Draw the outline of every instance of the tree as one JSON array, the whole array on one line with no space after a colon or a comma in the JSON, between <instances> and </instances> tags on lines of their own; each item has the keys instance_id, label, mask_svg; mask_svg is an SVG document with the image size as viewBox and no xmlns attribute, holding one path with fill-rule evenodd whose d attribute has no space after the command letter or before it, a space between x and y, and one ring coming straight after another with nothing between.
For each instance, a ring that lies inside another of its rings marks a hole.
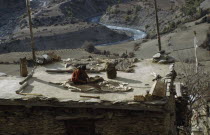
<instances>
[{"instance_id":1,"label":"tree","mask_svg":"<svg viewBox=\"0 0 210 135\"><path fill-rule=\"evenodd\" d=\"M183 63L181 61L181 66L179 66L181 71L180 70L179 76L180 80L179 81L183 83L183 99L186 101L187 105L187 109L185 113L184 120L184 124L182 128L183 132L187 135L191 135L192 129L192 119L197 125L201 124L197 121L203 121L201 120L197 120L196 118L196 123L194 119L195 113L197 113L199 114L201 110L205 111L207 105L208 107L208 103L207 100L210 88L210 74L203 68L201 66L199 67L197 72L195 72L195 68L196 68L193 63L187 63L189 64ZM208 127L208 123L204 124L202 125Z\"/></svg>"},{"instance_id":2,"label":"tree","mask_svg":"<svg viewBox=\"0 0 210 135\"><path fill-rule=\"evenodd\" d=\"M93 53L96 49L93 43L88 41L85 41L83 45L82 46L83 49L86 49L84 50L90 53Z\"/></svg>"}]
</instances>

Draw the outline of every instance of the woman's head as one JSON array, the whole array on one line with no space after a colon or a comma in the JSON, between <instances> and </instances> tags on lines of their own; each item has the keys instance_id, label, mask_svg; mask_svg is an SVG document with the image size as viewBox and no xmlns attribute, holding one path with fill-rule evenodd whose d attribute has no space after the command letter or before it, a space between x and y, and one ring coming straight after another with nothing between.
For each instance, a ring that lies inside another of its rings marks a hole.
<instances>
[{"instance_id":1,"label":"woman's head","mask_svg":"<svg viewBox=\"0 0 210 135\"><path fill-rule=\"evenodd\" d=\"M77 67L77 69L82 70L86 70L86 65L81 65Z\"/></svg>"},{"instance_id":2,"label":"woman's head","mask_svg":"<svg viewBox=\"0 0 210 135\"><path fill-rule=\"evenodd\" d=\"M82 70L86 70L86 65L82 65L81 68Z\"/></svg>"}]
</instances>

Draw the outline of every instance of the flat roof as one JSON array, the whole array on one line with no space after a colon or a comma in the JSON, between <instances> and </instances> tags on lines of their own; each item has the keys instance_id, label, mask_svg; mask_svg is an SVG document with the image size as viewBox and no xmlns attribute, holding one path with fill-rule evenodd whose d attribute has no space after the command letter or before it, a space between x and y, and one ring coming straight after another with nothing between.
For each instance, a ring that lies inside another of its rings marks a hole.
<instances>
[{"instance_id":1,"label":"flat roof","mask_svg":"<svg viewBox=\"0 0 210 135\"><path fill-rule=\"evenodd\" d=\"M124 83L128 83L128 86L133 88L133 90L129 92L107 93L93 93L73 92L69 89L65 89L61 86L48 83L51 82L57 83L64 82L71 78L71 73L47 73L45 68L65 68L65 64L63 62L59 62L51 64L44 66L38 66L35 70L33 77L29 81L29 85L21 93L30 93L41 94L46 99L50 99L54 98L58 100L58 102L63 102L86 103L102 103L100 102L118 103L122 102L131 103L134 101L134 95L145 95L147 90L150 90L154 82L152 81L154 77L152 73L158 74L164 78L169 71L169 65L153 63L151 59L147 59L134 64L136 65L134 73L127 73L119 71L117 73L117 79L107 79L105 72L97 73L98 74L92 73L87 74L91 77L98 75L102 77L106 80L110 80L119 82ZM29 100L38 96L26 95L19 95L14 92L22 86L18 83L24 79L23 77L13 76L8 76L6 77L0 77L0 100L6 99L9 100ZM88 98L80 97L81 95L86 96L100 96L100 99Z\"/></svg>"}]
</instances>

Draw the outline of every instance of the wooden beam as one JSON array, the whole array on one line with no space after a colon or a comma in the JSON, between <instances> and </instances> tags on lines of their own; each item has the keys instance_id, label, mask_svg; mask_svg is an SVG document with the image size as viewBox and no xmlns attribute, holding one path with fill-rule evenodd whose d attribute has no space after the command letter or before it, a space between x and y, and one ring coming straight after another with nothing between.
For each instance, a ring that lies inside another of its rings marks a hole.
<instances>
[{"instance_id":1,"label":"wooden beam","mask_svg":"<svg viewBox=\"0 0 210 135\"><path fill-rule=\"evenodd\" d=\"M25 79L18 83L21 85L23 84L31 78L33 77L34 72L36 68L37 67L34 67L31 72Z\"/></svg>"},{"instance_id":2,"label":"wooden beam","mask_svg":"<svg viewBox=\"0 0 210 135\"><path fill-rule=\"evenodd\" d=\"M17 91L16 89L16 94L20 94L23 89L27 86L28 86L28 82L24 82L24 83Z\"/></svg>"},{"instance_id":3,"label":"wooden beam","mask_svg":"<svg viewBox=\"0 0 210 135\"><path fill-rule=\"evenodd\" d=\"M80 97L91 98L101 99L100 98L100 96L90 96L80 95Z\"/></svg>"},{"instance_id":4,"label":"wooden beam","mask_svg":"<svg viewBox=\"0 0 210 135\"><path fill-rule=\"evenodd\" d=\"M82 120L80 119L85 120L94 120L101 119L105 117L104 115L97 115L99 116L89 115L83 116L79 115L81 116L56 116L56 118L54 119L59 120Z\"/></svg>"},{"instance_id":5,"label":"wooden beam","mask_svg":"<svg viewBox=\"0 0 210 135\"><path fill-rule=\"evenodd\" d=\"M63 73L68 72L69 73L73 73L73 70L71 69L46 69L46 72L53 73Z\"/></svg>"},{"instance_id":6,"label":"wooden beam","mask_svg":"<svg viewBox=\"0 0 210 135\"><path fill-rule=\"evenodd\" d=\"M65 73L65 72L69 73L73 73L73 69L46 69L45 71L49 73ZM86 70L87 73L100 73L100 71L92 70Z\"/></svg>"},{"instance_id":7,"label":"wooden beam","mask_svg":"<svg viewBox=\"0 0 210 135\"><path fill-rule=\"evenodd\" d=\"M39 96L44 96L42 94L34 93L19 93L19 95L26 95L24 96L28 95Z\"/></svg>"},{"instance_id":8,"label":"wooden beam","mask_svg":"<svg viewBox=\"0 0 210 135\"><path fill-rule=\"evenodd\" d=\"M32 78L33 74L31 72L25 79L18 83L21 85L25 83L25 82L31 78Z\"/></svg>"}]
</instances>

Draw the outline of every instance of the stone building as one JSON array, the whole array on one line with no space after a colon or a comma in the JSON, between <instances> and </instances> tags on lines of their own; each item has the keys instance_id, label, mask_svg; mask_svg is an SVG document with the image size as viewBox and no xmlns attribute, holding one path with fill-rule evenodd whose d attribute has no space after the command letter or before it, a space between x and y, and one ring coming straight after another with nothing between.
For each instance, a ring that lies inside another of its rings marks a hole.
<instances>
[{"instance_id":1,"label":"stone building","mask_svg":"<svg viewBox=\"0 0 210 135\"><path fill-rule=\"evenodd\" d=\"M176 121L174 91L172 88L174 78L172 72L168 69L169 65L163 65L152 63L149 59L136 64L135 73L128 73L118 72L118 76L115 81L125 82L129 83L128 85L134 89L128 92L94 93L75 92L71 90L64 89L60 86L48 83L48 81L56 82L66 80L71 75L67 74L50 74L45 72L45 67L37 67L33 76L29 81L29 85L21 93L17 94L14 92L20 87L18 83L24 78L9 76L0 78L0 131L0 135L176 135ZM164 78L160 80L152 77L151 72L158 74ZM106 73L100 73L100 76L106 79ZM148 95L146 96L146 90L150 90ZM29 93L24 95L23 93Z\"/></svg>"}]
</instances>

